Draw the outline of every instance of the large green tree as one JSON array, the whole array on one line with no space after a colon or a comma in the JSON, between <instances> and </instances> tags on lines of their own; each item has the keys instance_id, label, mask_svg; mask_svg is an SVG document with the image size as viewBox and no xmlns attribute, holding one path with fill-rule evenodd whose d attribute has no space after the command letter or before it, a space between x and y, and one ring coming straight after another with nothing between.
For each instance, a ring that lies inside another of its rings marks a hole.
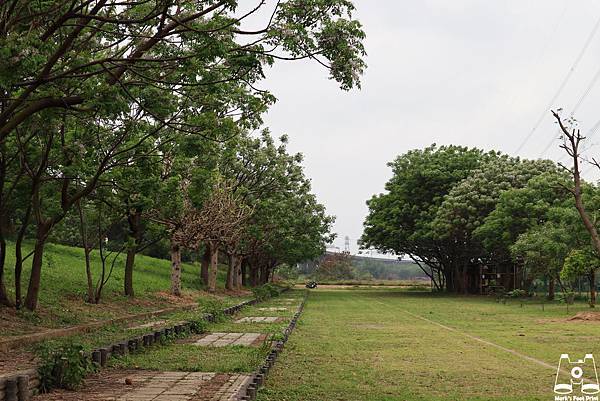
<instances>
[{"instance_id":1,"label":"large green tree","mask_svg":"<svg viewBox=\"0 0 600 401\"><path fill-rule=\"evenodd\" d=\"M475 230L482 226L486 218L495 208L502 193L510 189L524 187L531 178L548 171L556 171L556 167L552 162L542 160L534 161L522 160L504 155L497 155L482 165L450 190L437 211L432 227L436 239L453 244L451 248L453 262L452 273L452 289L457 292L474 292L479 290L480 267L487 265L500 265L511 260L500 260L485 250L475 234ZM513 272L513 269L504 269Z\"/></svg>"},{"instance_id":2,"label":"large green tree","mask_svg":"<svg viewBox=\"0 0 600 401\"><path fill-rule=\"evenodd\" d=\"M367 248L375 248L381 252L408 256L423 267L424 272L430 276L436 288L441 289L447 286L453 289L451 273L454 261L454 242L435 236L432 225L445 196L459 183L467 177L488 159L495 156L494 152L485 154L482 150L451 145L438 147L433 145L422 150L412 150L398 157L388 165L392 168L393 176L385 185L386 193L376 195L367 202L369 213L364 223L363 246Z\"/></svg>"}]
</instances>

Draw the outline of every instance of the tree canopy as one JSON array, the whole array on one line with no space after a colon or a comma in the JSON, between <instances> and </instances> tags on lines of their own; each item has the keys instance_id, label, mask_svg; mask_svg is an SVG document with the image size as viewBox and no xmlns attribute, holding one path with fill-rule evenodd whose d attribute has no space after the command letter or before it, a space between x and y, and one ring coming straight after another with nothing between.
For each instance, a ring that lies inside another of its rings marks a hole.
<instances>
[{"instance_id":1,"label":"tree canopy","mask_svg":"<svg viewBox=\"0 0 600 401\"><path fill-rule=\"evenodd\" d=\"M548 160L523 160L498 153L452 146L433 147L410 151L389 164L394 175L386 185L386 193L377 195L367 202L369 210L362 239L363 247L409 257L419 264L430 277L436 289L458 292L506 291L517 288L531 289L533 280L541 279L548 282L552 298L555 281L566 292L575 275L594 276L595 268L581 269L581 251L590 258L594 257L586 227L577 216L578 212L572 205L568 172L562 167ZM597 196L598 191L594 185L582 183L585 206L595 211L599 206ZM591 297L595 297L594 284L590 284ZM568 256L573 255L569 266L565 265Z\"/></svg>"},{"instance_id":2,"label":"tree canopy","mask_svg":"<svg viewBox=\"0 0 600 401\"><path fill-rule=\"evenodd\" d=\"M354 5L350 0L289 0L268 4L264 1L252 6L235 1L147 0L128 2L108 0L52 0L37 2L11 0L0 3L0 302L12 304L5 282L6 240L16 241L14 305L36 309L41 285L44 247L49 238L61 241L58 230L66 219L74 222L76 209L93 218L92 206L103 202L102 209L115 223L106 228L113 239L120 238L127 254L124 294L134 296L133 269L136 254L181 231L181 217L203 208L219 179L234 183L233 193L253 211L263 201L272 183L291 173L301 176L300 159L264 142L259 144L260 152L249 152L258 143L247 134L262 127L262 115L276 99L259 85L269 66L278 61L308 60L321 64L344 91L358 87L365 67L362 27L353 17ZM281 211L281 221L296 227L292 233L279 233L289 241L272 245L271 255L283 251L278 247L301 246L305 243L289 236L311 236L301 231L299 224L312 225L309 215L330 223L305 184L287 185L288 197L272 202L279 207L299 207L298 223ZM300 251L289 250L275 258L282 261L312 255L314 244L321 248L320 239ZM23 262L31 261L32 267L24 300L21 292ZM23 242L33 241L33 252L23 255Z\"/></svg>"}]
</instances>

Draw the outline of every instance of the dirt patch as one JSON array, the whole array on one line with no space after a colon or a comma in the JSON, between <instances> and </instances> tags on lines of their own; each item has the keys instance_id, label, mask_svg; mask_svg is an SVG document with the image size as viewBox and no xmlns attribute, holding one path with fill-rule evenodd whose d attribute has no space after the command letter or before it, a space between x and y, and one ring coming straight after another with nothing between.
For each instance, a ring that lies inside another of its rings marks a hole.
<instances>
[{"instance_id":1,"label":"dirt patch","mask_svg":"<svg viewBox=\"0 0 600 401\"><path fill-rule=\"evenodd\" d=\"M566 318L562 318L540 319L536 320L536 322L541 324L548 323L579 323L577 322L587 323L600 322L600 312L579 312L573 316Z\"/></svg>"},{"instance_id":2,"label":"dirt patch","mask_svg":"<svg viewBox=\"0 0 600 401\"><path fill-rule=\"evenodd\" d=\"M600 312L578 312L577 314L567 319L567 321L583 321L600 322Z\"/></svg>"},{"instance_id":3,"label":"dirt patch","mask_svg":"<svg viewBox=\"0 0 600 401\"><path fill-rule=\"evenodd\" d=\"M26 351L22 350L18 350L8 353L4 352L0 353L0 376L6 374L12 374L19 371L35 368L38 364L38 360L36 356L31 352Z\"/></svg>"},{"instance_id":4,"label":"dirt patch","mask_svg":"<svg viewBox=\"0 0 600 401\"><path fill-rule=\"evenodd\" d=\"M212 380L201 387L200 389L190 401L209 401L214 400L215 394L229 381L230 375L226 374L217 374Z\"/></svg>"},{"instance_id":5,"label":"dirt patch","mask_svg":"<svg viewBox=\"0 0 600 401\"><path fill-rule=\"evenodd\" d=\"M263 345L266 340L267 340L268 336L267 334L262 334L252 342L250 346L255 347L259 347Z\"/></svg>"},{"instance_id":6,"label":"dirt patch","mask_svg":"<svg viewBox=\"0 0 600 401\"><path fill-rule=\"evenodd\" d=\"M35 326L35 320L42 320L44 316L51 316L41 306L35 315L31 314L29 315L21 314L13 307L0 306L0 327L2 327L0 338L3 338L16 335L27 334L35 332L38 329L47 329L41 325ZM30 317L31 321L27 320L25 316Z\"/></svg>"},{"instance_id":7,"label":"dirt patch","mask_svg":"<svg viewBox=\"0 0 600 401\"><path fill-rule=\"evenodd\" d=\"M176 296L171 294L167 292L158 292L156 297L163 300L173 305L178 305L194 303L196 302L197 296L192 296L191 294L183 292L181 296Z\"/></svg>"}]
</instances>

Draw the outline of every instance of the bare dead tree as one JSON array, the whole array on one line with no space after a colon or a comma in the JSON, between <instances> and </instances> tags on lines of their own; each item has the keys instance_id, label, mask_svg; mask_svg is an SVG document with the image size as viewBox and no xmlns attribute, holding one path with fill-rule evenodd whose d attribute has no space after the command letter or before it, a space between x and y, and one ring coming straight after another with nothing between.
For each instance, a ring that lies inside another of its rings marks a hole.
<instances>
[{"instance_id":1,"label":"bare dead tree","mask_svg":"<svg viewBox=\"0 0 600 401\"><path fill-rule=\"evenodd\" d=\"M238 195L233 192L231 185L223 180L218 180L209 196L200 208L195 208L187 194L189 184L189 180L183 180L181 187L184 201L182 213L167 218L155 216L151 217L154 221L167 226L171 239L171 294L179 296L181 292L181 249L185 248L197 251L203 243L208 249L210 261L208 279L208 290L212 292L216 291L216 281L219 249L223 247L232 257L229 269L241 268L241 260L237 263L238 246L245 228L244 224L251 215L252 210L242 202ZM241 287L241 274L235 270L230 272L230 281L226 287L233 289L237 285L236 274L239 278Z\"/></svg>"},{"instance_id":2,"label":"bare dead tree","mask_svg":"<svg viewBox=\"0 0 600 401\"><path fill-rule=\"evenodd\" d=\"M575 205L583 223L591 238L592 244L597 254L600 254L600 236L595 222L590 216L584 204L581 174L580 166L583 159L580 148L581 144L586 138L581 133L579 129L572 128L572 129L567 128L563 120L557 112L551 111L559 126L562 133L563 144L559 145L567 153L571 160L572 164L570 168L560 163L558 164L570 173L573 179L573 187L565 187L565 189L571 193L575 201ZM588 276L590 284L590 306L594 307L596 302L595 279L595 271L591 271ZM600 163L593 158L588 162L600 169Z\"/></svg>"},{"instance_id":3,"label":"bare dead tree","mask_svg":"<svg viewBox=\"0 0 600 401\"><path fill-rule=\"evenodd\" d=\"M231 289L239 289L241 285L241 255L239 251L239 245L245 230L245 225L252 213L252 209L243 202L238 194L233 191L232 185L224 180L218 180L213 189L212 193L193 217L191 233L194 237L198 248L202 242L208 247L210 255L210 265L208 279L208 290L213 293L216 289L217 261L219 248L223 246L229 256L229 270L226 288Z\"/></svg>"}]
</instances>

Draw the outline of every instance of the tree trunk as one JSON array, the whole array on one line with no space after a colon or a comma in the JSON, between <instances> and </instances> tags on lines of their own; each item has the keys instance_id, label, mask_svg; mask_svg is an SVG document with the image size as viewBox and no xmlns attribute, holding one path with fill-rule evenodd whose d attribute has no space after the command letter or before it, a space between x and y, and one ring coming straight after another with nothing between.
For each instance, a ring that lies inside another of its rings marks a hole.
<instances>
[{"instance_id":1,"label":"tree trunk","mask_svg":"<svg viewBox=\"0 0 600 401\"><path fill-rule=\"evenodd\" d=\"M548 290L547 299L550 300L554 300L555 298L555 279L551 277L550 276L548 283Z\"/></svg>"},{"instance_id":2,"label":"tree trunk","mask_svg":"<svg viewBox=\"0 0 600 401\"><path fill-rule=\"evenodd\" d=\"M236 258L236 262L234 268L234 288L239 291L242 290L243 285L242 282L242 265L243 259L240 255Z\"/></svg>"},{"instance_id":3,"label":"tree trunk","mask_svg":"<svg viewBox=\"0 0 600 401\"><path fill-rule=\"evenodd\" d=\"M594 308L596 303L596 271L594 270L593 269L589 276L590 296L589 304L591 308Z\"/></svg>"},{"instance_id":4,"label":"tree trunk","mask_svg":"<svg viewBox=\"0 0 600 401\"><path fill-rule=\"evenodd\" d=\"M249 282L250 280L250 287L254 287L258 286L259 282L259 268L255 265L249 265L250 272Z\"/></svg>"},{"instance_id":5,"label":"tree trunk","mask_svg":"<svg viewBox=\"0 0 600 401\"><path fill-rule=\"evenodd\" d=\"M225 288L228 290L233 290L235 289L234 282L234 278L236 274L235 269L236 262L236 258L234 254L228 254L228 270L227 275L226 284Z\"/></svg>"},{"instance_id":6,"label":"tree trunk","mask_svg":"<svg viewBox=\"0 0 600 401\"><path fill-rule=\"evenodd\" d=\"M135 247L129 247L127 250L125 267L124 276L124 295L133 298L135 295L133 285L133 270L135 261L136 251Z\"/></svg>"},{"instance_id":7,"label":"tree trunk","mask_svg":"<svg viewBox=\"0 0 600 401\"><path fill-rule=\"evenodd\" d=\"M208 244L206 244L205 247L204 252L201 259L201 278L202 282L204 285L208 285L209 277L209 267L211 259L211 255L210 250Z\"/></svg>"},{"instance_id":8,"label":"tree trunk","mask_svg":"<svg viewBox=\"0 0 600 401\"><path fill-rule=\"evenodd\" d=\"M268 266L265 264L263 264L260 269L260 284L263 285L267 283L268 281Z\"/></svg>"},{"instance_id":9,"label":"tree trunk","mask_svg":"<svg viewBox=\"0 0 600 401\"><path fill-rule=\"evenodd\" d=\"M89 245L87 237L86 220L79 200L76 204L78 210L80 226L80 234L83 247L84 250L85 266L87 281L87 302L92 303L96 303L96 298L92 275L90 255L91 251L91 247Z\"/></svg>"},{"instance_id":10,"label":"tree trunk","mask_svg":"<svg viewBox=\"0 0 600 401\"><path fill-rule=\"evenodd\" d=\"M241 284L243 287L248 286L248 279L247 275L248 271L247 266L247 261L242 259L240 272L241 276Z\"/></svg>"},{"instance_id":11,"label":"tree trunk","mask_svg":"<svg viewBox=\"0 0 600 401\"><path fill-rule=\"evenodd\" d=\"M22 294L22 278L21 280L22 274L23 259L22 250L22 243L25 236L26 231L29 225L31 210L32 212L32 207L30 204L27 209L26 213L22 221L21 227L17 236L15 243L15 259L14 274L15 296L15 306L17 309L21 309L23 299Z\"/></svg>"},{"instance_id":12,"label":"tree trunk","mask_svg":"<svg viewBox=\"0 0 600 401\"><path fill-rule=\"evenodd\" d=\"M23 262L22 249L22 245L20 240L18 239L15 246L15 257L14 274L15 296L15 305L16 309L20 309L22 305L22 299L23 301L22 292L22 285L21 287L22 279L22 268Z\"/></svg>"},{"instance_id":13,"label":"tree trunk","mask_svg":"<svg viewBox=\"0 0 600 401\"><path fill-rule=\"evenodd\" d=\"M86 268L87 286L87 291L88 293L87 298L87 302L92 303L97 303L93 281L91 266L90 254L91 250L86 246L84 247L85 263Z\"/></svg>"},{"instance_id":14,"label":"tree trunk","mask_svg":"<svg viewBox=\"0 0 600 401\"><path fill-rule=\"evenodd\" d=\"M181 296L181 251L179 243L173 239L171 239L171 245L170 249L171 257L171 294L177 296Z\"/></svg>"},{"instance_id":15,"label":"tree trunk","mask_svg":"<svg viewBox=\"0 0 600 401\"><path fill-rule=\"evenodd\" d=\"M469 291L469 281L468 270L468 266L463 266L461 274L462 282L462 294L467 294Z\"/></svg>"},{"instance_id":16,"label":"tree trunk","mask_svg":"<svg viewBox=\"0 0 600 401\"><path fill-rule=\"evenodd\" d=\"M6 218L5 211L5 204L3 195L4 193L4 187L7 168L5 154L6 151L4 143L0 147L0 304L8 306L12 306L6 289L5 276L5 268L7 247L5 237L5 225L8 219Z\"/></svg>"},{"instance_id":17,"label":"tree trunk","mask_svg":"<svg viewBox=\"0 0 600 401\"><path fill-rule=\"evenodd\" d=\"M8 306L12 306L6 289L5 278L5 270L6 254L7 248L5 239L3 233L3 226L2 228L3 221L0 220L0 304Z\"/></svg>"},{"instance_id":18,"label":"tree trunk","mask_svg":"<svg viewBox=\"0 0 600 401\"><path fill-rule=\"evenodd\" d=\"M137 209L131 213L129 213L127 218L129 227L129 236L131 243L127 250L124 278L124 294L130 297L134 297L133 278L133 272L136 254L141 242L142 231L141 226L141 219L142 215L141 210Z\"/></svg>"},{"instance_id":19,"label":"tree trunk","mask_svg":"<svg viewBox=\"0 0 600 401\"><path fill-rule=\"evenodd\" d=\"M210 265L208 281L208 291L212 293L216 291L217 272L218 266L218 246L215 244L209 244L210 254Z\"/></svg>"},{"instance_id":20,"label":"tree trunk","mask_svg":"<svg viewBox=\"0 0 600 401\"><path fill-rule=\"evenodd\" d=\"M452 270L447 268L444 269L445 285L446 283L445 288L446 292L452 292L456 289L454 287L453 274Z\"/></svg>"},{"instance_id":21,"label":"tree trunk","mask_svg":"<svg viewBox=\"0 0 600 401\"><path fill-rule=\"evenodd\" d=\"M51 223L38 223L31 270L27 294L25 301L25 307L31 311L33 311L37 308L41 279L41 274L44 249L47 236L51 226Z\"/></svg>"}]
</instances>

